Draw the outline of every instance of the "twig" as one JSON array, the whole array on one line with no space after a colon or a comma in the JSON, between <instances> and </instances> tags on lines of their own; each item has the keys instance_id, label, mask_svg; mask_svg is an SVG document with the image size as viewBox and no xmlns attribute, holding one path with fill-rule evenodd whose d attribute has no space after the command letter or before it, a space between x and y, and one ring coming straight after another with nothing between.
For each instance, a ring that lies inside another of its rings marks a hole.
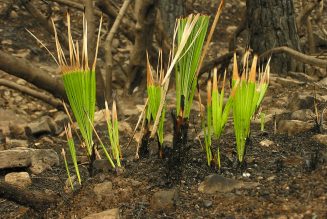
<instances>
[{"instance_id":1,"label":"twig","mask_svg":"<svg viewBox=\"0 0 327 219\"><path fill-rule=\"evenodd\" d=\"M215 59L209 61L203 64L203 65L199 72L199 77L206 72L210 71L212 69L218 65L223 63L227 61L225 60L229 60L233 57L234 53L241 55L242 51L241 48L240 50L232 51L220 56Z\"/></svg>"},{"instance_id":2,"label":"twig","mask_svg":"<svg viewBox=\"0 0 327 219\"><path fill-rule=\"evenodd\" d=\"M0 85L8 87L19 91L41 100L51 105L56 108L61 109L62 109L62 105L60 100L57 99L50 96L49 94L47 95L29 88L4 79L0 79Z\"/></svg>"},{"instance_id":3,"label":"twig","mask_svg":"<svg viewBox=\"0 0 327 219\"><path fill-rule=\"evenodd\" d=\"M279 47L273 48L267 51L260 55L260 59L265 58L272 55L274 53L285 53L298 61L303 63L327 69L327 62L326 60L318 59L314 57L304 54L288 47L284 46L283 47Z\"/></svg>"},{"instance_id":4,"label":"twig","mask_svg":"<svg viewBox=\"0 0 327 219\"><path fill-rule=\"evenodd\" d=\"M110 97L111 99L112 89L112 68L113 64L112 49L112 43L114 36L117 31L119 26L126 11L131 1L132 0L125 0L123 4L109 33L105 41L106 41L105 48L105 60L106 64L105 69L106 73L105 74L106 78L106 82L105 86L106 90L106 98L108 102Z\"/></svg>"}]
</instances>

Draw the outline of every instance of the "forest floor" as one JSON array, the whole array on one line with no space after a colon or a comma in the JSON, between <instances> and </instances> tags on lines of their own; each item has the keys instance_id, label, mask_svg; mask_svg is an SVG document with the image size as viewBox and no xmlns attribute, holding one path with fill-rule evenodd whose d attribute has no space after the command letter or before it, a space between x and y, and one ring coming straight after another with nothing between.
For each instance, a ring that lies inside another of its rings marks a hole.
<instances>
[{"instance_id":1,"label":"forest floor","mask_svg":"<svg viewBox=\"0 0 327 219\"><path fill-rule=\"evenodd\" d=\"M266 114L265 131L260 131L260 124L257 120L253 122L250 139L246 153L246 166L241 169L235 165L235 140L232 121L229 121L219 144L222 156L222 167L220 171L207 165L206 156L203 147L203 138L196 99L191 116L187 144L189 148L178 171L179 180L172 180L166 160L158 158L156 142L150 143L150 154L147 158L135 159L136 141L127 146L146 96L146 91L138 91L137 97L124 95L122 78L114 78L119 102L120 136L123 158L123 168L117 172L101 162L96 166L93 177L89 177L82 150L78 151L83 183L74 192L70 191L63 159L60 154L63 147L68 151L66 139L62 134L56 135L50 134L33 137L25 137L9 136L9 138L27 140L29 148L44 149L53 149L59 154L60 164L39 174L29 173L32 183L28 189L54 192L60 197L58 203L46 209L40 211L0 198L0 218L82 218L91 214L117 208L122 218L327 218L327 133L323 125L319 130L314 121L314 102L317 102L318 113L323 114L323 110L327 105L327 70L315 69L306 74L301 73L285 75L272 74L268 91L262 105L262 112ZM21 8L14 8L7 19L0 19L0 49L18 57L26 58L45 71L56 72L56 67L49 56L24 29L26 28L37 34L40 39L50 39L50 35L37 25L28 12ZM0 128L4 129L11 123L24 124L34 122L45 116L54 117L60 112L47 104L17 91L0 86ZM234 0L228 1L212 45L209 58L228 52L228 40L242 17L238 16L244 11L245 3ZM199 187L210 174L218 174L242 186L233 187L233 183L217 182L224 184L224 190L211 194L206 194L199 191ZM121 66L126 67L126 61L131 43L121 37L115 51L117 60L122 62ZM172 134L172 121L170 113L166 113L166 145L171 144ZM0 79L7 79L37 90L37 88L22 80L0 71ZM104 121L100 117L96 122L96 128L107 143ZM29 171L25 168L0 170L0 183L4 181L5 175L14 171ZM168 112L174 108L174 94L172 88L168 96ZM116 62L114 75L124 74ZM161 191L164 197L161 205L156 202ZM46 40L50 50L54 51L54 43ZM215 12L215 6L208 5L206 11ZM238 42L243 45L246 38L245 33ZM64 14L65 9L59 8L58 13ZM196 7L200 12L202 6L198 3ZM9 1L4 1L0 6L4 7ZM201 93L205 97L205 85ZM0 140L0 145L7 146ZM73 171L72 163L69 168Z\"/></svg>"}]
</instances>

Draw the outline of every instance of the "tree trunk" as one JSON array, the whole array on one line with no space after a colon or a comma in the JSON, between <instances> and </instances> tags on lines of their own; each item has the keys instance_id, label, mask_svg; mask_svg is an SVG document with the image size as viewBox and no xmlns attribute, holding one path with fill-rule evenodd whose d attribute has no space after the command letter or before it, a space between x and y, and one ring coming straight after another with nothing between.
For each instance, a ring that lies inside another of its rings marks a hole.
<instances>
[{"instance_id":1,"label":"tree trunk","mask_svg":"<svg viewBox=\"0 0 327 219\"><path fill-rule=\"evenodd\" d=\"M163 27L169 39L172 39L175 25L176 18L184 16L185 12L185 8L184 3L185 5L185 0L160 0L158 6L160 11L160 15L163 22Z\"/></svg>"},{"instance_id":2,"label":"tree trunk","mask_svg":"<svg viewBox=\"0 0 327 219\"><path fill-rule=\"evenodd\" d=\"M131 94L136 86L137 87L145 76L145 69L146 51L151 49L152 45L154 28L156 16L156 8L157 0L136 0L134 9L136 18L135 31L135 42L132 50L130 56L130 63L128 68L128 72L130 73L129 77L129 81L128 92Z\"/></svg>"},{"instance_id":3,"label":"tree trunk","mask_svg":"<svg viewBox=\"0 0 327 219\"><path fill-rule=\"evenodd\" d=\"M293 1L277 0L247 0L247 18L250 37L250 46L255 53L261 54L266 51L275 47L286 46L294 49L300 52L300 47L298 34L295 19L295 15ZM301 65L290 57L285 54L272 55L271 66L272 72L281 73L285 73L289 71L301 71Z\"/></svg>"}]
</instances>

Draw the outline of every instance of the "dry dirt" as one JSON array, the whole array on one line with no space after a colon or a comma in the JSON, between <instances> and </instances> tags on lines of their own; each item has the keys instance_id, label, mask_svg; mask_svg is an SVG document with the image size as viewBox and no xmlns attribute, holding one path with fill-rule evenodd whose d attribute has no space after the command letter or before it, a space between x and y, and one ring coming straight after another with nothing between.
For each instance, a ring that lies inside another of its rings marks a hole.
<instances>
[{"instance_id":1,"label":"dry dirt","mask_svg":"<svg viewBox=\"0 0 327 219\"><path fill-rule=\"evenodd\" d=\"M4 199L0 199L0 218L82 218L90 214L114 208L119 208L122 218L327 218L327 146L316 142L311 137L320 132L316 129L296 134L275 134L273 119L265 123L265 132L260 132L260 123L252 126L251 137L246 156L247 165L241 169L235 166L235 141L232 125L229 121L221 141L222 167L220 171L206 165L206 157L198 138L201 132L198 111L193 110L190 121L188 149L181 167L179 181L170 181L166 161L159 158L156 153L156 144L152 142L150 157L139 160L134 159L136 144L134 140L127 148L126 145L132 134L128 131L121 132L120 139L124 156L122 169L118 173L105 166L98 166L93 177L89 177L86 165L81 165L83 185L72 193L67 192L65 185L67 177L61 157L60 165L39 175L31 175L32 181L31 189L43 191L49 189L60 195L60 202L43 211L37 211ZM55 72L56 67L51 59L24 29L26 28L38 34L39 38L45 39L51 51L54 47L51 36L38 25L24 8L15 8L8 18L0 20L0 50L26 58L47 71ZM297 93L313 96L315 91L320 96L326 95L326 89L320 86L316 86L314 82L326 77L326 70L315 70L314 81L297 84L280 81L277 78L286 76L273 75L267 96L262 106L262 111L271 116L280 109L284 112L277 116L277 121L290 118L290 97ZM25 121L33 121L45 115L53 116L56 110L42 102L13 90L0 86L0 107L14 112ZM212 46L210 57L225 53L228 49L228 38L239 22L246 3L234 0L228 2ZM260 183L254 189L236 189L230 192L209 195L198 192L198 187L205 177L213 173L218 173L228 178L250 182ZM150 206L151 198L156 191L176 188L179 197L173 209L157 212ZM31 148L51 148L60 153L62 147L68 148L64 136L41 136L28 139ZM144 91L139 98L122 96L120 103L121 108L120 119L133 128L137 120L137 115L122 115L126 110L137 111L134 105L143 103ZM124 52L131 44L120 36L118 51L124 51L116 56L125 68L128 53ZM95 194L94 187L103 182L112 182L110 193L100 197ZM204 1L196 1L196 11L206 10L213 13L215 8ZM0 71L0 77L37 89L21 80ZM171 116L167 113L166 123L168 133L172 133ZM115 86L119 95L123 94L121 80L117 78ZM96 126L103 138L107 134L102 123ZM319 112L326 106L325 101L322 97L319 102ZM267 139L273 142L271 146L263 146L260 142ZM65 11L64 7L56 11L60 19ZM246 41L246 33L239 41L241 47ZM0 3L0 10L10 2L5 0ZM0 180L2 180L8 171L0 171ZM313 105L306 105L301 108L314 110ZM116 65L115 75L121 72L120 66ZM38 3L39 6L44 8L44 3Z\"/></svg>"}]
</instances>

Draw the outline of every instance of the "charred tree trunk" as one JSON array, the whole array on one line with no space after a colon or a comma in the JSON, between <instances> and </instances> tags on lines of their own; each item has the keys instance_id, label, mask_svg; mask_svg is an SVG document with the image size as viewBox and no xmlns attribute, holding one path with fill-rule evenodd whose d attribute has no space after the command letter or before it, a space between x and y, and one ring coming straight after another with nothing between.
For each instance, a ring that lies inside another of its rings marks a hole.
<instances>
[{"instance_id":1,"label":"charred tree trunk","mask_svg":"<svg viewBox=\"0 0 327 219\"><path fill-rule=\"evenodd\" d=\"M294 49L300 52L300 47L298 34L296 24L293 1L277 0L246 0L247 8L247 21L250 37L250 46L254 51L256 53L261 54L266 51L275 47L286 46ZM279 54L277 55L273 55L271 62L271 68L273 72L280 73L285 73L289 71L297 71L301 70L301 65L290 57L285 54Z\"/></svg>"},{"instance_id":2,"label":"charred tree trunk","mask_svg":"<svg viewBox=\"0 0 327 219\"><path fill-rule=\"evenodd\" d=\"M130 63L128 69L129 74L129 79L128 92L132 93L135 87L139 85L139 84L145 76L145 70L146 50L150 50L152 43L153 38L154 28L156 17L156 8L157 0L135 0L135 14L136 18L135 31L135 39L134 46L131 52L130 57Z\"/></svg>"},{"instance_id":3,"label":"charred tree trunk","mask_svg":"<svg viewBox=\"0 0 327 219\"><path fill-rule=\"evenodd\" d=\"M165 31L169 39L172 39L175 25L175 22L177 18L184 16L185 12L185 8L184 3L185 5L185 0L160 0L158 5L162 22L163 22L163 28Z\"/></svg>"}]
</instances>

